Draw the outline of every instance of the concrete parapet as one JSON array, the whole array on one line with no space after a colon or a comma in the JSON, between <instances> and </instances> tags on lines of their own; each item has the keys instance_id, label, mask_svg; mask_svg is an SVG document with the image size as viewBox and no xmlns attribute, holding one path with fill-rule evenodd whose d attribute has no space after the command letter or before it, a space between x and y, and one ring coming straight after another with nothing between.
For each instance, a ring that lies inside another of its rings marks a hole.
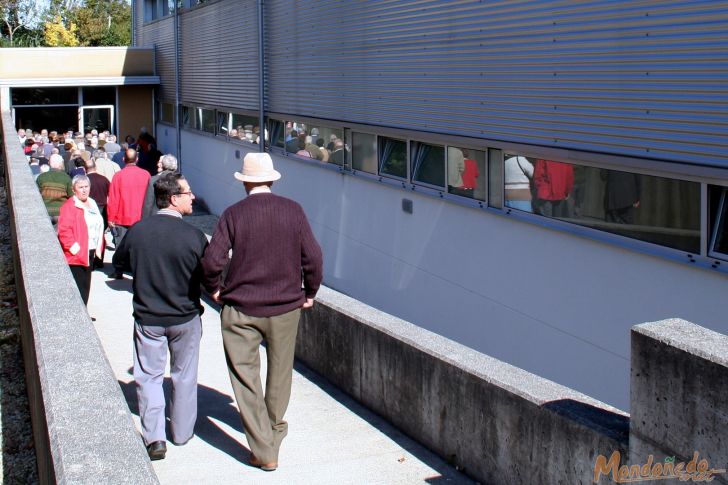
<instances>
[{"instance_id":1,"label":"concrete parapet","mask_svg":"<svg viewBox=\"0 0 728 485\"><path fill-rule=\"evenodd\" d=\"M599 453L608 456L615 450L627 457L629 417L623 412L562 386L480 353L433 333L379 311L330 289L322 288L313 309L303 313L297 345L297 357L358 400L473 477L485 483L512 484L535 483L592 483L595 459Z\"/></svg>"},{"instance_id":2,"label":"concrete parapet","mask_svg":"<svg viewBox=\"0 0 728 485\"><path fill-rule=\"evenodd\" d=\"M13 123L8 110L2 108L3 156L12 230L16 284L23 349L40 483L137 484L159 483L132 420L131 415L62 254L42 200L16 137Z\"/></svg>"},{"instance_id":3,"label":"concrete parapet","mask_svg":"<svg viewBox=\"0 0 728 485\"><path fill-rule=\"evenodd\" d=\"M632 421L630 431L630 463L645 463L652 453L655 462L664 462L665 457L688 464L698 452L697 460L706 459L711 469L728 469L728 337L680 319L669 319L633 326L631 338L631 403ZM728 474L722 473L713 476L715 483L728 483Z\"/></svg>"}]
</instances>

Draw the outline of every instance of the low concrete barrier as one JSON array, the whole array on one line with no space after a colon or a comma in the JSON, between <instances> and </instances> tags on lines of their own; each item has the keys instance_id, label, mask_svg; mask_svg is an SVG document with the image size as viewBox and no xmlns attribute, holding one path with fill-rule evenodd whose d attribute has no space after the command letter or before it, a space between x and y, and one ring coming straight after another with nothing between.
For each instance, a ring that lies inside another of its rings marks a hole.
<instances>
[{"instance_id":1,"label":"low concrete barrier","mask_svg":"<svg viewBox=\"0 0 728 485\"><path fill-rule=\"evenodd\" d=\"M137 484L152 484L159 483L134 425L127 405L101 346L61 251L38 190L18 143L10 113L4 109L2 113L3 156L12 230L14 237L14 263L23 349L40 483Z\"/></svg>"},{"instance_id":2,"label":"low concrete barrier","mask_svg":"<svg viewBox=\"0 0 728 485\"><path fill-rule=\"evenodd\" d=\"M728 470L728 337L680 319L672 319L635 326L631 331L631 397L632 423L630 431L630 462L634 464L648 463L649 455L653 455L653 463L665 463L664 457L673 458L675 464L683 462L686 466L696 458L696 468L700 467L699 461L706 459L709 469ZM718 483L728 484L728 474L724 472L711 477Z\"/></svg>"},{"instance_id":3,"label":"low concrete barrier","mask_svg":"<svg viewBox=\"0 0 728 485\"><path fill-rule=\"evenodd\" d=\"M570 389L479 353L445 338L379 311L327 288L322 288L313 309L303 312L296 353L300 360L409 435L483 483L512 484L535 483L592 483L595 459L598 454L609 456L617 450L626 460L630 420L625 413Z\"/></svg>"}]
</instances>

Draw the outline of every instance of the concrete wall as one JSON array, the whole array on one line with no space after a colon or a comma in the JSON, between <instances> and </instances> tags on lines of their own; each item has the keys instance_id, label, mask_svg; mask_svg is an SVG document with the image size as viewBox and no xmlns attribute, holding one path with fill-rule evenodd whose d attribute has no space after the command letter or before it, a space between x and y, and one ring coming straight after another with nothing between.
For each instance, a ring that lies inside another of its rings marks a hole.
<instances>
[{"instance_id":1,"label":"concrete wall","mask_svg":"<svg viewBox=\"0 0 728 485\"><path fill-rule=\"evenodd\" d=\"M62 253L38 190L16 138L11 117L6 105L2 113L2 153L14 240L14 259L22 342L35 445L41 483L82 483L149 484L158 483L117 381L109 365Z\"/></svg>"},{"instance_id":2,"label":"concrete wall","mask_svg":"<svg viewBox=\"0 0 728 485\"><path fill-rule=\"evenodd\" d=\"M679 319L637 325L632 331L632 374L631 399L632 421L630 432L630 462L645 463L651 453L655 456L655 462L661 462L665 456L676 456L676 462L691 460L697 450L700 459L707 459L712 468L728 469L728 341L728 337ZM716 482L728 484L728 475L724 473L715 477Z\"/></svg>"},{"instance_id":3,"label":"concrete wall","mask_svg":"<svg viewBox=\"0 0 728 485\"><path fill-rule=\"evenodd\" d=\"M296 352L299 359L409 435L483 483L520 485L526 483L557 484L591 483L596 454L610 455L616 450L626 457L629 419L624 413L579 393L477 352L404 321L385 314L332 290L322 288L313 309L303 312Z\"/></svg>"},{"instance_id":4,"label":"concrete wall","mask_svg":"<svg viewBox=\"0 0 728 485\"><path fill-rule=\"evenodd\" d=\"M629 404L629 330L634 324L679 316L721 333L728 333L728 321L719 302L728 294L728 278L709 271L529 223L495 212L463 207L453 203L353 176L346 176L310 163L274 154L275 164L284 176L274 187L275 192L294 198L303 205L325 254L325 284L375 307L482 352L626 410ZM232 177L248 147L182 130L182 166L195 191L216 214L243 196L243 189ZM403 197L413 200L414 214L406 214L400 209Z\"/></svg>"}]
</instances>

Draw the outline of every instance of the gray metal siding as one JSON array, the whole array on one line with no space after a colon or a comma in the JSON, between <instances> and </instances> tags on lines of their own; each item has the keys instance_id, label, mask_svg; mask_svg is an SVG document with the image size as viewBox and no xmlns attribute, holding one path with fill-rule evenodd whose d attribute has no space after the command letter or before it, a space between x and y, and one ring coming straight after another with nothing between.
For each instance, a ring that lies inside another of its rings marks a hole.
<instances>
[{"instance_id":1,"label":"gray metal siding","mask_svg":"<svg viewBox=\"0 0 728 485\"><path fill-rule=\"evenodd\" d=\"M174 20L173 15L165 18L142 26L139 30L139 45L146 47L155 47L155 68L157 73L160 77L161 84L158 98L174 102L176 85L175 60L174 27Z\"/></svg>"},{"instance_id":2,"label":"gray metal siding","mask_svg":"<svg viewBox=\"0 0 728 485\"><path fill-rule=\"evenodd\" d=\"M258 58L258 32L257 1L222 0L214 3L204 4L180 13L180 59L181 79L180 96L182 102L197 104L250 109L257 110L259 105Z\"/></svg>"},{"instance_id":3,"label":"gray metal siding","mask_svg":"<svg viewBox=\"0 0 728 485\"><path fill-rule=\"evenodd\" d=\"M303 2L268 0L265 7L267 107L270 111L572 149L728 167L728 1L693 1L432 1L372 0L365 2L314 0Z\"/></svg>"}]
</instances>

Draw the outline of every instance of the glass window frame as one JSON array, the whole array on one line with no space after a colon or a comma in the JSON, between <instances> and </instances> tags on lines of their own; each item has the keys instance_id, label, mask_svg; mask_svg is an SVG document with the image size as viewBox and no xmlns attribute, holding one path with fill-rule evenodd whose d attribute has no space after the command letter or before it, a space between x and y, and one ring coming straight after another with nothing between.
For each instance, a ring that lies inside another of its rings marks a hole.
<instances>
[{"instance_id":1,"label":"glass window frame","mask_svg":"<svg viewBox=\"0 0 728 485\"><path fill-rule=\"evenodd\" d=\"M718 187L721 191L720 198L716 212L711 225L711 233L707 253L709 257L724 261L728 261L728 252L724 253L716 249L716 245L718 244L718 235L724 231L724 227L728 224L728 187ZM706 206L706 212L709 210Z\"/></svg>"},{"instance_id":2,"label":"glass window frame","mask_svg":"<svg viewBox=\"0 0 728 485\"><path fill-rule=\"evenodd\" d=\"M378 176L406 183L410 183L410 167L409 138L386 135L381 135L377 134L377 166ZM392 140L403 143L405 147L405 158L404 162L406 174L402 177L397 175L383 172L382 149L382 140Z\"/></svg>"},{"instance_id":3,"label":"glass window frame","mask_svg":"<svg viewBox=\"0 0 728 485\"><path fill-rule=\"evenodd\" d=\"M426 142L415 139L408 139L408 161L409 167L408 171L410 184L425 187L443 192L447 192L447 170L448 144L443 144ZM443 152L442 159L442 169L441 174L443 181L443 185L439 185L414 179L416 178L418 170L416 166L412 166L416 163L412 158L415 153L414 144L420 144L434 147L441 148Z\"/></svg>"}]
</instances>

